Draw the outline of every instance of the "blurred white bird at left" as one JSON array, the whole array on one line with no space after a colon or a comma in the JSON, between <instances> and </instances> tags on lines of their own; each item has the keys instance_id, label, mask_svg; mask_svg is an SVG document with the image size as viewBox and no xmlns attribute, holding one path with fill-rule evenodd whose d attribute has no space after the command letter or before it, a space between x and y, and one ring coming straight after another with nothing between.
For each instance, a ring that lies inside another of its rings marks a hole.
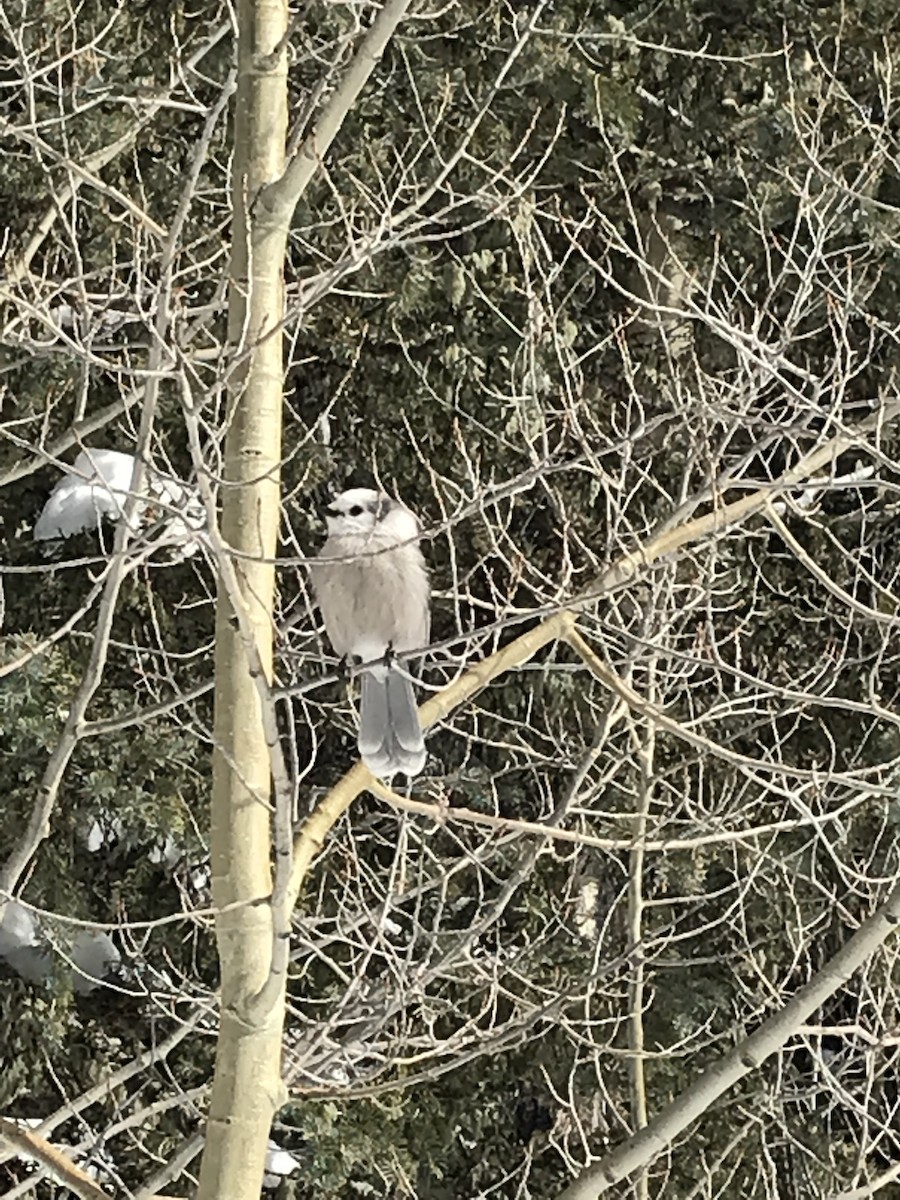
<instances>
[{"instance_id":1,"label":"blurred white bird at left","mask_svg":"<svg viewBox=\"0 0 900 1200\"><path fill-rule=\"evenodd\" d=\"M114 450L90 448L80 452L73 465L56 484L35 525L33 537L37 540L57 539L100 528L104 517L115 520L123 514L131 488L136 459L132 455ZM181 557L196 553L198 542L191 534L205 526L205 512L198 494L185 484L145 466L140 487L140 493L131 515L131 529L136 530L152 520L159 520L164 526L167 544L178 543Z\"/></svg>"},{"instance_id":2,"label":"blurred white bird at left","mask_svg":"<svg viewBox=\"0 0 900 1200\"><path fill-rule=\"evenodd\" d=\"M67 937L64 931L52 942L48 938L43 924L28 907L15 900L9 900L0 919L0 958L20 976L31 983L43 983L54 974L54 947L62 950L63 964L68 964L74 990L77 994L88 994L100 985L104 978L119 967L122 956L110 937L103 929L83 928L75 935ZM65 965L58 969L66 971Z\"/></svg>"}]
</instances>

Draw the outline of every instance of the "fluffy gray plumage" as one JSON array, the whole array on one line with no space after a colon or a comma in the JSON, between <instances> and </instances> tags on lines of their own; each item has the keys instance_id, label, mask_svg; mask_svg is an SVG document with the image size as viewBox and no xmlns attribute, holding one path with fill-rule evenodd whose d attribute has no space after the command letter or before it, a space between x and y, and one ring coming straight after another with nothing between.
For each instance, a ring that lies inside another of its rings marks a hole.
<instances>
[{"instance_id":1,"label":"fluffy gray plumage","mask_svg":"<svg viewBox=\"0 0 900 1200\"><path fill-rule=\"evenodd\" d=\"M425 647L429 641L430 619L429 607L430 589L424 560L417 540L420 530L416 517L405 505L381 492L359 488L341 493L329 507L326 517L329 535L314 564L310 564L311 578L329 638L336 654L375 664L390 650L397 654ZM426 754L413 688L406 663L377 663L362 673L358 746L363 761L373 774L385 778L399 772L413 777L424 769Z\"/></svg>"}]
</instances>

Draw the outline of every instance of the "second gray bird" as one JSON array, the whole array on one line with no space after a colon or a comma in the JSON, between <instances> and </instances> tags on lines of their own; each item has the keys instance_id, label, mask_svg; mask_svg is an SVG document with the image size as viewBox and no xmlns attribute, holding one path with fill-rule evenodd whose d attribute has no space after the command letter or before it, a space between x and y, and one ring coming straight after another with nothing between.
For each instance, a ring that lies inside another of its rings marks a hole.
<instances>
[{"instance_id":1,"label":"second gray bird","mask_svg":"<svg viewBox=\"0 0 900 1200\"><path fill-rule=\"evenodd\" d=\"M388 779L394 772L414 776L423 770L427 756L408 664L384 660L389 651L396 654L426 647L430 637L430 587L425 563L418 542L420 527L415 515L402 503L376 490L359 488L343 492L329 505L326 515L329 536L310 569L313 587L334 652L371 664L361 675L360 725L357 745L364 763L374 775Z\"/></svg>"}]
</instances>

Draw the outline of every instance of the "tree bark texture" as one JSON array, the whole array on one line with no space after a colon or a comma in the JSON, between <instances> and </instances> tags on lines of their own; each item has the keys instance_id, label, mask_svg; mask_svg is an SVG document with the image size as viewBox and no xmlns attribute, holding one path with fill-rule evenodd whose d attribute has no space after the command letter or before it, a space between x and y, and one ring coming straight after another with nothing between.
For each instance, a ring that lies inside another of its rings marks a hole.
<instances>
[{"instance_id":1,"label":"tree bark texture","mask_svg":"<svg viewBox=\"0 0 900 1200\"><path fill-rule=\"evenodd\" d=\"M248 630L265 676L272 678L274 569L279 513L279 467L281 449L283 272L285 233L270 226L254 227L252 212L255 195L282 173L287 123L286 59L283 42L288 20L285 0L241 0L238 6L238 78L235 107L232 242L229 314L231 357L221 530L226 546L237 552L235 564L243 610L240 622L221 579L217 606L215 724L211 845L213 898L218 912L217 935L221 972L221 1024L199 1191L200 1199L258 1200L272 1118L281 1102L280 1053L284 1003L252 1004L270 975L272 944L270 849L270 756L261 718L261 701L246 650Z\"/></svg>"}]
</instances>

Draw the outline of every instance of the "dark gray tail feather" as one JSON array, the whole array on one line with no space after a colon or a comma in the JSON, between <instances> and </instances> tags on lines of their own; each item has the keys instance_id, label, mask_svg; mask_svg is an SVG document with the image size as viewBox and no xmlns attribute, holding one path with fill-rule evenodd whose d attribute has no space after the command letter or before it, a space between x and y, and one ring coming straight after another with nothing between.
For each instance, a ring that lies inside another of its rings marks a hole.
<instances>
[{"instance_id":1,"label":"dark gray tail feather","mask_svg":"<svg viewBox=\"0 0 900 1200\"><path fill-rule=\"evenodd\" d=\"M398 669L390 666L385 672L383 668L377 674L366 671L361 676L361 698L358 746L362 759L375 776L386 778L398 772L412 777L423 770L427 758L412 682Z\"/></svg>"}]
</instances>

